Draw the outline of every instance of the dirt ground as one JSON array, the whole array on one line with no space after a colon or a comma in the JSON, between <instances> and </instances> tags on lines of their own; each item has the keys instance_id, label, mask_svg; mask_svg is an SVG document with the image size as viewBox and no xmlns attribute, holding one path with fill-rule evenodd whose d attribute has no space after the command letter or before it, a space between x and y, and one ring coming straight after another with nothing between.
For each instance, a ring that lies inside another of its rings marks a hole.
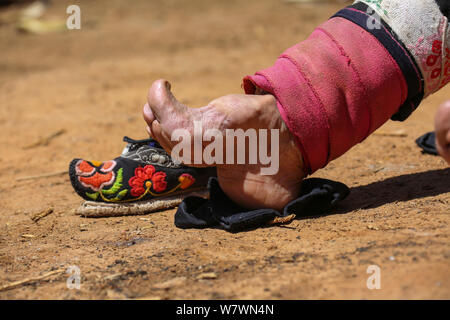
<instances>
[{"instance_id":1,"label":"dirt ground","mask_svg":"<svg viewBox=\"0 0 450 320\"><path fill-rule=\"evenodd\" d=\"M341 7L343 3L301 5L279 0L215 1L199 0L191 1L171 0L143 1L87 1L54 1L42 19L67 19L66 6L75 3L81 6L82 29L36 35L19 33L14 22L21 8L16 6L0 9L0 248L0 286L29 278L47 276L0 292L0 299L320 299L389 299L450 299L450 169L441 158L422 154L413 140L432 129L436 107L450 96L450 86L427 99L405 123L389 122L378 131L388 133L403 131L404 135L374 135L313 176L339 180L351 187L351 195L328 215L297 220L287 225L234 234L215 229L181 230L174 226L174 210L141 216L89 219L75 215L73 211L82 201L73 191L67 174L25 180L20 178L66 170L71 159L77 157L104 161L117 156L124 146L121 137L145 138L146 134L141 112L149 85L158 78L170 79L175 94L186 104L200 106L221 95L241 92L241 77L270 65L284 49L305 38L315 26L324 21ZM366 285L369 265L380 266L381 290L369 290ZM81 272L81 288L69 290L66 284L68 266L77 266ZM50 208L55 211L36 222L30 218ZM46 142L42 139L57 134Z\"/></svg>"}]
</instances>

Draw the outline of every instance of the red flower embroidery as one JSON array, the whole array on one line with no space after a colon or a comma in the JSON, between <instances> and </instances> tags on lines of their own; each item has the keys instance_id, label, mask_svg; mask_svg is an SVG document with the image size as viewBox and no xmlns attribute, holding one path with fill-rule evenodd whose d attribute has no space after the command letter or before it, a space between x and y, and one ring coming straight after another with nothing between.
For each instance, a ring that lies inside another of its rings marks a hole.
<instances>
[{"instance_id":1,"label":"red flower embroidery","mask_svg":"<svg viewBox=\"0 0 450 320\"><path fill-rule=\"evenodd\" d=\"M112 160L104 162L79 160L75 166L75 170L79 181L84 187L89 188L95 191L99 191L105 186L111 185L115 179L115 173L111 170L116 166L116 162Z\"/></svg>"},{"instance_id":2,"label":"red flower embroidery","mask_svg":"<svg viewBox=\"0 0 450 320\"><path fill-rule=\"evenodd\" d=\"M181 189L185 189L191 186L195 181L194 176L193 178L190 174L184 173L178 179L180 183L180 187Z\"/></svg>"},{"instance_id":3,"label":"red flower embroidery","mask_svg":"<svg viewBox=\"0 0 450 320\"><path fill-rule=\"evenodd\" d=\"M165 180L166 175L165 173L161 171L162 172L157 172L153 175L152 179L153 183L153 189L157 192L161 192L165 190L167 186L167 182Z\"/></svg>"},{"instance_id":4,"label":"red flower embroidery","mask_svg":"<svg viewBox=\"0 0 450 320\"><path fill-rule=\"evenodd\" d=\"M135 169L135 176L129 179L129 184L132 188L130 192L132 196L138 197L145 193L145 189L152 187L157 192L161 192L165 190L167 186L167 182L165 181L166 175L165 173L160 171L155 173L155 168L151 165L147 165L144 167L139 167Z\"/></svg>"}]
</instances>

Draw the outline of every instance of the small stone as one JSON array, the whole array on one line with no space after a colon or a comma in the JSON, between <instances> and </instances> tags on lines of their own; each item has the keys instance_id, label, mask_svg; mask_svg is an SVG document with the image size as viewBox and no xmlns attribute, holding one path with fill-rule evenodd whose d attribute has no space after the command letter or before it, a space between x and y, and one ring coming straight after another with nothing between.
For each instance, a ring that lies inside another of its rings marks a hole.
<instances>
[{"instance_id":1,"label":"small stone","mask_svg":"<svg viewBox=\"0 0 450 320\"><path fill-rule=\"evenodd\" d=\"M103 278L105 280L113 280L117 279L121 276L123 275L121 273L117 273L115 274L109 275Z\"/></svg>"},{"instance_id":2,"label":"small stone","mask_svg":"<svg viewBox=\"0 0 450 320\"><path fill-rule=\"evenodd\" d=\"M215 279L217 278L217 274L213 272L209 272L207 273L203 273L197 276L197 279L200 280L210 280Z\"/></svg>"}]
</instances>

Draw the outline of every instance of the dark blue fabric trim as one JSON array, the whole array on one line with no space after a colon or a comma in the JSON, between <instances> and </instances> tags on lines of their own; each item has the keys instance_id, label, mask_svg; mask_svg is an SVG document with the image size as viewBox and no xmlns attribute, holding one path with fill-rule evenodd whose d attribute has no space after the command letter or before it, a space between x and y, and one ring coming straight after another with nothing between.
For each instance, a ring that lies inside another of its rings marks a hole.
<instances>
[{"instance_id":1,"label":"dark blue fabric trim","mask_svg":"<svg viewBox=\"0 0 450 320\"><path fill-rule=\"evenodd\" d=\"M422 100L424 95L424 82L420 71L414 59L405 46L393 31L387 23L380 18L381 28L376 28L370 29L368 21L368 6L363 3L359 2L337 12L332 18L337 17L344 18L356 24L377 38L380 43L386 48L396 62L403 74L408 88L408 93L407 98L396 114L391 117L392 120L403 121L416 109Z\"/></svg>"},{"instance_id":2,"label":"dark blue fabric trim","mask_svg":"<svg viewBox=\"0 0 450 320\"><path fill-rule=\"evenodd\" d=\"M440 10L443 14L444 15L449 19L450 19L450 1L448 0L435 0L440 9Z\"/></svg>"}]
</instances>

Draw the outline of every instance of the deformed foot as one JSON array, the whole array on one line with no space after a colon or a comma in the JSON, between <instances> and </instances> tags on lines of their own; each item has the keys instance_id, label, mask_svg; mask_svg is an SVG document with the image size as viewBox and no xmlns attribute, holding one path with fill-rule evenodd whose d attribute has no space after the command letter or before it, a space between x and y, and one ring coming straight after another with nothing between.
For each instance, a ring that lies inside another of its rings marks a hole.
<instances>
[{"instance_id":1,"label":"deformed foot","mask_svg":"<svg viewBox=\"0 0 450 320\"><path fill-rule=\"evenodd\" d=\"M201 123L203 132L210 130L222 135L225 146L227 139L227 129L242 130L254 129L260 142L260 129L266 130L275 129L279 135L278 145L279 167L275 174L261 175L261 169L268 166L260 162L250 164L249 160L244 164L232 163L222 163L208 164L217 166L217 174L220 186L231 199L243 207L252 208L268 208L281 209L290 201L298 196L302 180L304 176L302 158L279 113L275 98L271 95L247 95L239 94L223 96L200 108L190 108L177 101L170 91L170 84L164 80L158 80L151 86L148 96L148 103L144 106L143 113L148 126L147 130L164 148L170 154L178 141L172 141L171 137L175 130L184 129L188 131L192 140L190 145L194 145L195 122ZM223 154L225 160L230 150L224 147ZM202 152L208 146L209 142L203 142L201 146ZM247 161L251 155L247 143L246 156ZM191 166L194 162L194 154L192 151L190 162ZM240 151L234 149L234 155ZM209 165L203 161L200 165Z\"/></svg>"}]
</instances>

